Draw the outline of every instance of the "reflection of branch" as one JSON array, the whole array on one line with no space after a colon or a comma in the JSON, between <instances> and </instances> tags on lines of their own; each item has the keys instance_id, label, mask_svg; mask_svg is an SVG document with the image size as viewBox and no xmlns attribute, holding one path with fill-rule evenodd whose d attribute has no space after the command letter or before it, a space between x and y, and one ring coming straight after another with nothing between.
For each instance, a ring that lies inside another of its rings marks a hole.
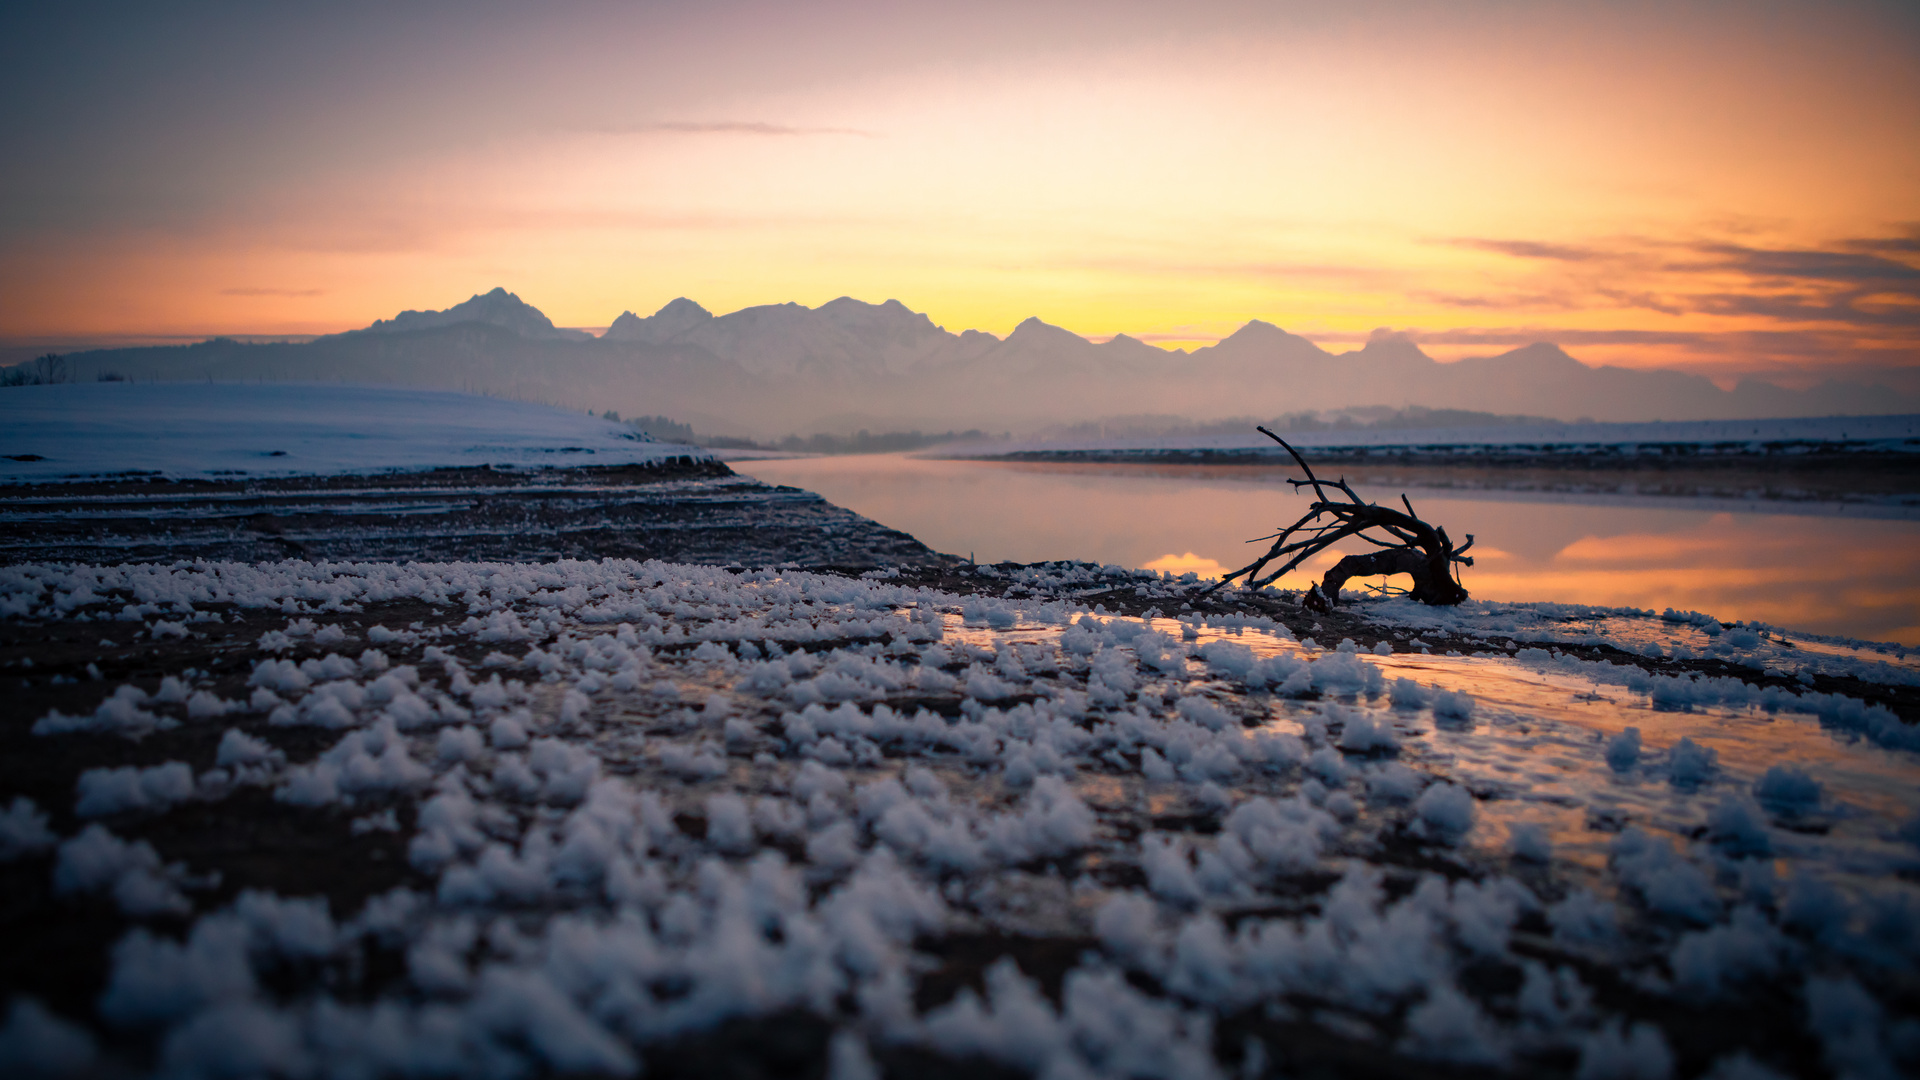
<instances>
[{"instance_id":1,"label":"reflection of branch","mask_svg":"<svg viewBox=\"0 0 1920 1080\"><path fill-rule=\"evenodd\" d=\"M1301 454L1286 441L1264 427L1257 428L1287 451L1306 474L1307 480L1287 480L1294 488L1311 487L1317 497L1304 516L1272 536L1273 544L1265 554L1247 566L1222 577L1204 596L1243 576L1249 589L1263 589L1312 557L1344 539L1356 537L1382 549L1366 555L1346 556L1326 573L1319 591L1330 602L1337 602L1340 585L1353 576L1407 573L1416 581L1409 595L1430 604L1455 604L1468 597L1453 569L1455 563L1473 564L1464 553L1474 540L1469 533L1467 546L1456 550L1444 530L1420 520L1406 495L1401 496L1407 512L1364 502L1344 479L1328 482L1317 477ZM1283 566L1264 577L1258 576L1269 563L1285 558ZM1339 502L1328 495L1329 488L1347 497ZM1369 534L1373 529L1385 534L1390 541Z\"/></svg>"}]
</instances>

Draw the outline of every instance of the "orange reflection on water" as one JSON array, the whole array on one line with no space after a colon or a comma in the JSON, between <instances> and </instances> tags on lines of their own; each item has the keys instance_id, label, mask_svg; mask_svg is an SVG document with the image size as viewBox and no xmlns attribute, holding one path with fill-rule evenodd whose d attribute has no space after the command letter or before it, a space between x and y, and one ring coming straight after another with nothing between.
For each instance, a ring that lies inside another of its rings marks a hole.
<instances>
[{"instance_id":1,"label":"orange reflection on water","mask_svg":"<svg viewBox=\"0 0 1920 1080\"><path fill-rule=\"evenodd\" d=\"M1863 519L1849 514L1728 513L1680 499L1644 499L1632 505L1594 505L1537 496L1413 491L1421 515L1459 539L1474 534L1476 565L1461 571L1475 598L1700 610L1725 619L1759 620L1798 630L1920 645L1920 521ZM838 504L913 535L937 550L993 561L1083 560L1211 575L1245 566L1269 544L1247 542L1297 518L1307 505L1274 470L1195 469L1189 476L1122 466L1059 466L923 460L896 455L735 462L739 472L816 491ZM1344 552L1325 552L1279 582L1285 588L1305 588ZM1399 491L1361 489L1364 496L1385 500ZM1371 550L1355 543L1346 552Z\"/></svg>"},{"instance_id":2,"label":"orange reflection on water","mask_svg":"<svg viewBox=\"0 0 1920 1080\"><path fill-rule=\"evenodd\" d=\"M1703 610L1729 618L1757 619L1783 626L1816 630L1837 623L1875 628L1855 634L1912 643L1920 640L1920 560L1915 559L1917 526L1909 522L1719 512L1704 514L1691 528L1676 532L1636 532L1584 536L1542 561L1494 559L1469 574L1476 595L1504 599L1553 597L1597 604Z\"/></svg>"}]
</instances>

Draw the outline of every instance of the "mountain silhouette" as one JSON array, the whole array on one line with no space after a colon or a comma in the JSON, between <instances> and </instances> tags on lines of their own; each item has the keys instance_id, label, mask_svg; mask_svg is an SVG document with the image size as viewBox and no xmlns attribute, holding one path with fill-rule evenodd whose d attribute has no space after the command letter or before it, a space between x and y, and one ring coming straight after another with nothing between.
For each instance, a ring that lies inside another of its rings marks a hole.
<instances>
[{"instance_id":1,"label":"mountain silhouette","mask_svg":"<svg viewBox=\"0 0 1920 1080\"><path fill-rule=\"evenodd\" d=\"M1441 364L1403 335L1380 330L1359 349L1336 354L1268 322L1253 320L1216 344L1187 352L1162 350L1123 334L1100 344L1032 317L1003 338L978 331L951 332L896 300L875 304L843 296L813 309L794 303L756 306L717 316L689 298L677 298L645 318L624 311L602 337L556 327L542 312L498 287L441 311L408 311L358 330L299 344L247 344L221 339L188 346L102 350L73 354L67 360L77 380L112 372L138 380L336 380L442 387L628 414L671 416L705 433L776 437L792 433L964 429L1027 431L1127 415L1185 416L1196 421L1364 406L1417 407L1598 420L1719 419L1920 412L1920 401L1884 387L1830 381L1798 392L1753 379L1725 391L1704 377L1678 372L1588 365L1543 341L1494 355Z\"/></svg>"},{"instance_id":2,"label":"mountain silhouette","mask_svg":"<svg viewBox=\"0 0 1920 1080\"><path fill-rule=\"evenodd\" d=\"M435 329L467 323L482 323L502 327L528 338L547 338L565 340L590 340L594 336L583 331L557 328L544 313L501 287L497 288L441 311L404 311L389 320L378 320L366 328L348 333L369 334L402 333Z\"/></svg>"}]
</instances>

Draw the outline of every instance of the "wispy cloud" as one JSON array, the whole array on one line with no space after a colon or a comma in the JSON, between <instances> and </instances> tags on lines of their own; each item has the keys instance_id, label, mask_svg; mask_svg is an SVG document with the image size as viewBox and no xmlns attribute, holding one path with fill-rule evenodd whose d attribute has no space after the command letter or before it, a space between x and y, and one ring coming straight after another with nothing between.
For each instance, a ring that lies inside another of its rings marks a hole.
<instances>
[{"instance_id":1,"label":"wispy cloud","mask_svg":"<svg viewBox=\"0 0 1920 1080\"><path fill-rule=\"evenodd\" d=\"M1731 274L1748 287L1707 291L1689 297L1692 310L1708 314L1753 316L1779 322L1848 324L1862 328L1902 328L1920 330L1920 267L1880 255L1848 251L1793 249L1763 249L1739 245L1697 245L1692 260L1676 264L1673 269L1681 273Z\"/></svg>"},{"instance_id":2,"label":"wispy cloud","mask_svg":"<svg viewBox=\"0 0 1920 1080\"><path fill-rule=\"evenodd\" d=\"M1817 247L1775 248L1719 241L1663 242L1632 238L1574 245L1518 239L1450 238L1440 243L1508 255L1526 267L1505 287L1469 294L1455 291L1418 293L1418 298L1453 308L1495 311L1645 310L1672 316L1695 314L1743 317L1784 324L1828 324L1875 332L1920 330L1920 267L1911 258L1920 252L1920 223L1900 225L1891 236L1846 239Z\"/></svg>"},{"instance_id":3,"label":"wispy cloud","mask_svg":"<svg viewBox=\"0 0 1920 1080\"><path fill-rule=\"evenodd\" d=\"M642 134L685 134L692 135L713 134L781 137L842 136L874 139L882 137L879 133L850 127L789 125L760 121L658 121L623 125L607 125L584 129L601 134L619 135Z\"/></svg>"},{"instance_id":4,"label":"wispy cloud","mask_svg":"<svg viewBox=\"0 0 1920 1080\"><path fill-rule=\"evenodd\" d=\"M295 298L315 297L325 295L326 290L317 288L299 289L267 287L238 286L222 289L220 295L238 297L262 297Z\"/></svg>"},{"instance_id":5,"label":"wispy cloud","mask_svg":"<svg viewBox=\"0 0 1920 1080\"><path fill-rule=\"evenodd\" d=\"M1407 294L1414 299L1455 308L1478 309L1501 311L1514 310L1538 311L1547 310L1575 310L1581 306L1579 297L1570 293L1554 292L1503 293L1497 294L1468 294L1414 289Z\"/></svg>"},{"instance_id":6,"label":"wispy cloud","mask_svg":"<svg viewBox=\"0 0 1920 1080\"><path fill-rule=\"evenodd\" d=\"M1595 248L1535 241L1476 238L1453 238L1441 242L1451 246L1491 252L1521 258L1571 262L1584 262L1604 259L1608 257L1604 251Z\"/></svg>"},{"instance_id":7,"label":"wispy cloud","mask_svg":"<svg viewBox=\"0 0 1920 1080\"><path fill-rule=\"evenodd\" d=\"M1730 337L1753 338L1752 334L1729 335L1703 332L1639 330L1630 329L1598 330L1529 325L1512 327L1474 327L1439 330L1399 329L1393 334L1421 344L1519 346L1544 341L1565 345L1680 345L1702 348ZM1382 333L1377 330L1367 333L1315 334L1316 340L1367 340Z\"/></svg>"},{"instance_id":8,"label":"wispy cloud","mask_svg":"<svg viewBox=\"0 0 1920 1080\"><path fill-rule=\"evenodd\" d=\"M1891 237L1871 238L1857 238L1845 242L1840 246L1855 250L1891 253L1920 253L1920 222L1906 222L1898 226L1897 234Z\"/></svg>"},{"instance_id":9,"label":"wispy cloud","mask_svg":"<svg viewBox=\"0 0 1920 1080\"><path fill-rule=\"evenodd\" d=\"M1730 244L1698 245L1693 250L1706 259L1701 263L1677 263L1675 269L1729 270L1757 278L1834 282L1873 287L1912 288L1920 284L1920 268L1877 255L1850 252L1794 249L1770 250Z\"/></svg>"}]
</instances>

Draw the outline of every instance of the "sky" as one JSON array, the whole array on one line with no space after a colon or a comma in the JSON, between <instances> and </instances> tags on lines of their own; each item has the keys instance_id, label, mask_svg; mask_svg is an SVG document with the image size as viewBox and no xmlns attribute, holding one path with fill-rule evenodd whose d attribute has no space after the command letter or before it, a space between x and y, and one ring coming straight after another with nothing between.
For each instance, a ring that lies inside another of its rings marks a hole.
<instances>
[{"instance_id":1,"label":"sky","mask_svg":"<svg viewBox=\"0 0 1920 1080\"><path fill-rule=\"evenodd\" d=\"M16 5L0 20L0 346L331 333L504 285L565 326L598 327L686 295L718 313L762 303L897 299L949 329L1005 333L1029 315L1097 339L1123 332L1170 348L1204 345L1258 317L1341 351L1391 328L1444 360L1552 340L1583 360L1803 385L1824 377L1920 381L1920 7L1905 3L1635 2L1075 3L347 3L319 5L221 3Z\"/></svg>"}]
</instances>

